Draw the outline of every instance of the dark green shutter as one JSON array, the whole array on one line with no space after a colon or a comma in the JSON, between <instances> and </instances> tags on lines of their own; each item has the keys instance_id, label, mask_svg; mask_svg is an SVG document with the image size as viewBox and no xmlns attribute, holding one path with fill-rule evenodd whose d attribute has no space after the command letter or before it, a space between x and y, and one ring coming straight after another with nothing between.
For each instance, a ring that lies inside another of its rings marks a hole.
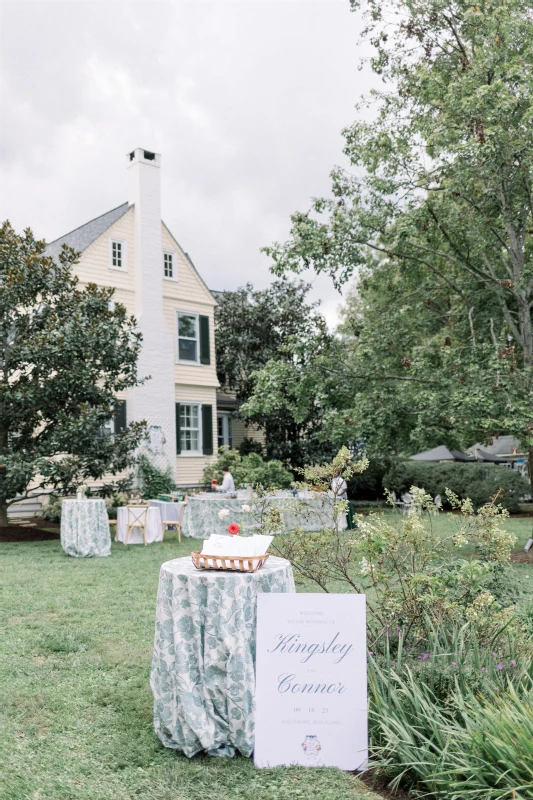
<instances>
[{"instance_id":1,"label":"dark green shutter","mask_svg":"<svg viewBox=\"0 0 533 800\"><path fill-rule=\"evenodd\" d=\"M209 317L201 315L199 317L200 343L200 360L201 364L210 365L210 349L209 326Z\"/></svg>"},{"instance_id":2,"label":"dark green shutter","mask_svg":"<svg viewBox=\"0 0 533 800\"><path fill-rule=\"evenodd\" d=\"M115 433L119 433L123 431L126 427L127 423L126 404L126 400L118 400L116 406L114 418L114 427Z\"/></svg>"},{"instance_id":3,"label":"dark green shutter","mask_svg":"<svg viewBox=\"0 0 533 800\"><path fill-rule=\"evenodd\" d=\"M212 405L202 405L202 428L203 450L203 455L213 455L213 426Z\"/></svg>"},{"instance_id":4,"label":"dark green shutter","mask_svg":"<svg viewBox=\"0 0 533 800\"><path fill-rule=\"evenodd\" d=\"M176 450L177 454L181 454L181 442L180 419L180 403L175 403L175 409L176 431Z\"/></svg>"}]
</instances>

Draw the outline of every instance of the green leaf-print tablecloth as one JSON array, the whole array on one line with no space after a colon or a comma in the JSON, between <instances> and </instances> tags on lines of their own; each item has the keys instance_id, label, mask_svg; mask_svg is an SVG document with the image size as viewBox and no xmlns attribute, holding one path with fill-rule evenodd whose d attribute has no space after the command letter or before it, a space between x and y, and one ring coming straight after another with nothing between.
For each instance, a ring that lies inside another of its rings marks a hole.
<instances>
[{"instance_id":1,"label":"green leaf-print tablecloth","mask_svg":"<svg viewBox=\"0 0 533 800\"><path fill-rule=\"evenodd\" d=\"M212 572L197 570L189 557L166 562L161 566L157 602L155 639L151 676L151 685L154 698L154 730L164 746L181 751L190 757L204 750L210 755L233 756L237 751L246 757L251 755L254 744L255 641L256 631L256 596L258 592L295 593L294 579L290 563L284 559L271 556L264 567L254 573Z\"/></svg>"},{"instance_id":2,"label":"green leaf-print tablecloth","mask_svg":"<svg viewBox=\"0 0 533 800\"><path fill-rule=\"evenodd\" d=\"M230 499L212 494L200 496L192 496L188 498L182 521L182 536L205 539L212 534L227 534L228 523L235 522L247 532L252 532L257 528L258 522L251 513L242 510L242 506L246 504L252 507L254 500L249 498ZM319 531L334 525L333 516L333 506L331 498L318 495L305 499L294 499L289 496L270 497L268 501L275 504L280 508L285 534L298 528L304 531ZM343 530L346 526L346 517L343 513L339 519L339 529ZM228 508L230 515L221 520L218 516L218 512Z\"/></svg>"},{"instance_id":3,"label":"green leaf-print tablecloth","mask_svg":"<svg viewBox=\"0 0 533 800\"><path fill-rule=\"evenodd\" d=\"M111 542L109 528L109 521L104 500L100 499L93 500L66 500L62 501L61 520L61 544L66 553L75 557L109 556L111 551Z\"/></svg>"}]
</instances>

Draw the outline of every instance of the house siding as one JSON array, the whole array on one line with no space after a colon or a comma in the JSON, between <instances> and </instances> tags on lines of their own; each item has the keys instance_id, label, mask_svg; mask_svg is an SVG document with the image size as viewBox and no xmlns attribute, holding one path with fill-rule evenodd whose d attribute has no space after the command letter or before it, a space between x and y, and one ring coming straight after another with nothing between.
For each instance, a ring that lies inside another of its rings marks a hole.
<instances>
[{"instance_id":1,"label":"house siding","mask_svg":"<svg viewBox=\"0 0 533 800\"><path fill-rule=\"evenodd\" d=\"M178 485L202 485L204 468L216 458L217 444L216 390L219 385L216 373L215 349L214 312L216 302L177 242L162 222L161 225L162 249L176 253L177 280L163 280L163 314L166 325L172 333L174 344L174 358L168 369L174 370L174 393L176 402L186 402L213 405L213 436L214 456L197 456L177 455L176 460L176 477ZM83 252L73 270L83 285L92 282L100 286L109 286L115 288L115 301L123 303L130 314L135 314L135 263L134 206L118 220ZM176 313L179 309L209 317L210 365L177 363L177 342ZM112 238L122 239L126 244L126 271L110 269L109 243ZM120 399L131 400L134 389L119 395ZM163 270L163 253L161 253L161 270ZM111 476L106 476L105 481L113 480Z\"/></svg>"},{"instance_id":2,"label":"house siding","mask_svg":"<svg viewBox=\"0 0 533 800\"><path fill-rule=\"evenodd\" d=\"M212 406L213 412L212 434L215 456L197 456L182 454L176 456L177 486L198 485L203 484L203 472L206 467L215 460L217 448L216 388L197 385L180 384L176 386L176 401L181 403L200 404L208 404Z\"/></svg>"}]
</instances>

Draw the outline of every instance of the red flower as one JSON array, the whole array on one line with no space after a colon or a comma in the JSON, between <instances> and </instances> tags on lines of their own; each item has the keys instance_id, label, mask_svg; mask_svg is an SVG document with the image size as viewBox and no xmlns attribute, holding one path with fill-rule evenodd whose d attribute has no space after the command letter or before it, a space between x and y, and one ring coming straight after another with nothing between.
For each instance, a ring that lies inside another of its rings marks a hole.
<instances>
[{"instance_id":1,"label":"red flower","mask_svg":"<svg viewBox=\"0 0 533 800\"><path fill-rule=\"evenodd\" d=\"M228 532L232 535L236 535L239 533L240 529L239 525L235 523L231 523L228 527Z\"/></svg>"}]
</instances>

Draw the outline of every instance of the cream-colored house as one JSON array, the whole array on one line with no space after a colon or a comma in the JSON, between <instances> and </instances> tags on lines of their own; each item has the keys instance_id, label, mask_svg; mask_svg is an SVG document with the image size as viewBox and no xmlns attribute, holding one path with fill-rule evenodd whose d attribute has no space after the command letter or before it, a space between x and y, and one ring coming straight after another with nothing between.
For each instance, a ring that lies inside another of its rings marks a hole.
<instances>
[{"instance_id":1,"label":"cream-colored house","mask_svg":"<svg viewBox=\"0 0 533 800\"><path fill-rule=\"evenodd\" d=\"M129 185L128 201L49 244L46 254L56 257L65 243L82 253L74 270L83 284L90 282L115 288L115 299L123 304L135 316L144 340L138 367L139 377L152 376L144 384L128 391L123 398L113 425L122 426L129 421L146 419L150 427L149 449L153 460L161 466L169 466L179 486L200 485L204 468L216 454L220 431L227 423L217 421L217 379L215 359L214 312L216 301L187 255L161 219L160 196L161 155L138 148L126 156Z\"/></svg>"}]
</instances>

